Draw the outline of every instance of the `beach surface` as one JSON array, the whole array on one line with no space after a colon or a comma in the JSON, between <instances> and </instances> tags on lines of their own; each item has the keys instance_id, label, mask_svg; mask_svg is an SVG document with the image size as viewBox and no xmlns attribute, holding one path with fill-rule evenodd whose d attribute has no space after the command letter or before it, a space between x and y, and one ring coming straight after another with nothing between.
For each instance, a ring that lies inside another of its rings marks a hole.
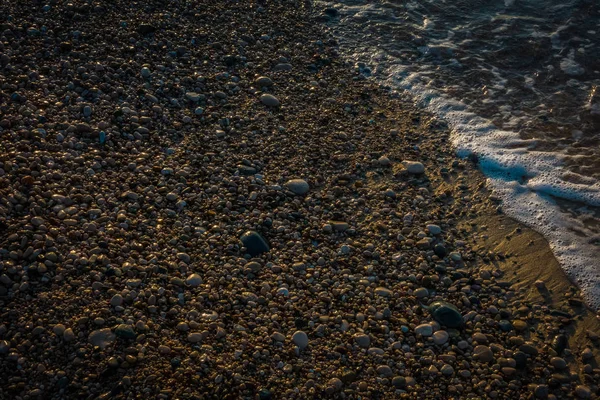
<instances>
[{"instance_id":1,"label":"beach surface","mask_svg":"<svg viewBox=\"0 0 600 400\"><path fill-rule=\"evenodd\" d=\"M457 159L445 124L367 78L341 58L337 41L323 32L322 21L336 10L321 10L304 1L148 1L107 2L4 2L0 7L0 329L0 399L119 399L143 397L160 399L425 398L597 398L600 322L565 276L542 236L503 215L501 202L490 193L474 159Z\"/></svg>"}]
</instances>

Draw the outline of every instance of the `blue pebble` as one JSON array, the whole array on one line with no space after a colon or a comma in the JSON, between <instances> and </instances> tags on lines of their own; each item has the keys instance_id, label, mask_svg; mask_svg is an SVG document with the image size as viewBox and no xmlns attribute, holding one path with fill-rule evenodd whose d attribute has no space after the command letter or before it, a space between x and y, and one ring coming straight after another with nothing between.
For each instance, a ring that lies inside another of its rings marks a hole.
<instances>
[{"instance_id":1,"label":"blue pebble","mask_svg":"<svg viewBox=\"0 0 600 400\"><path fill-rule=\"evenodd\" d=\"M102 130L99 134L99 142L100 144L104 144L106 140L106 133L103 131Z\"/></svg>"},{"instance_id":2,"label":"blue pebble","mask_svg":"<svg viewBox=\"0 0 600 400\"><path fill-rule=\"evenodd\" d=\"M499 323L500 329L505 332L512 330L512 325L509 321L505 320L501 320Z\"/></svg>"}]
</instances>

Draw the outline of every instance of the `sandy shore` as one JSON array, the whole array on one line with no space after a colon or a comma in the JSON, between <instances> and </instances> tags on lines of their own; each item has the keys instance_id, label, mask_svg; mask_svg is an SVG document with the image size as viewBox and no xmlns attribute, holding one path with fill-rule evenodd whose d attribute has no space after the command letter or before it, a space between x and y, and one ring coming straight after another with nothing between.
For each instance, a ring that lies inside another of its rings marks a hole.
<instances>
[{"instance_id":1,"label":"sandy shore","mask_svg":"<svg viewBox=\"0 0 600 400\"><path fill-rule=\"evenodd\" d=\"M323 34L320 23L328 15L304 2L169 2L113 1L109 5L74 1L68 4L3 4L0 8L0 147L0 375L0 399L127 398L200 399L367 398L594 398L598 392L598 322L565 279L544 240L503 216L473 161L456 159L444 125L366 79L338 56L337 43Z\"/></svg>"}]
</instances>

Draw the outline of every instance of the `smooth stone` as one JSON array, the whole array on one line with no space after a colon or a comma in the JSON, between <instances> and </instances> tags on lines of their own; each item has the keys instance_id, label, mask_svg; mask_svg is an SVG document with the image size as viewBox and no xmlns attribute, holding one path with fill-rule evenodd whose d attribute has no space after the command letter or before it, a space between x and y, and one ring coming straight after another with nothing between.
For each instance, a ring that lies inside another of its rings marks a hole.
<instances>
[{"instance_id":1,"label":"smooth stone","mask_svg":"<svg viewBox=\"0 0 600 400\"><path fill-rule=\"evenodd\" d=\"M460 328L463 324L463 317L455 306L449 303L442 301L433 302L428 308L431 314L436 321L442 325L452 328Z\"/></svg>"},{"instance_id":2,"label":"smooth stone","mask_svg":"<svg viewBox=\"0 0 600 400\"><path fill-rule=\"evenodd\" d=\"M512 324L515 329L515 330L520 332L525 330L526 328L527 330L528 324L524 321L520 320L516 319L518 320L514 320Z\"/></svg>"},{"instance_id":3,"label":"smooth stone","mask_svg":"<svg viewBox=\"0 0 600 400\"><path fill-rule=\"evenodd\" d=\"M549 393L549 389L547 385L541 384L535 387L534 391L534 395L535 397L540 399L544 399L548 398Z\"/></svg>"},{"instance_id":4,"label":"smooth stone","mask_svg":"<svg viewBox=\"0 0 600 400\"><path fill-rule=\"evenodd\" d=\"M354 335L354 339L358 346L364 348L368 348L370 345L370 337L367 335L363 333L357 333Z\"/></svg>"},{"instance_id":5,"label":"smooth stone","mask_svg":"<svg viewBox=\"0 0 600 400\"><path fill-rule=\"evenodd\" d=\"M339 221L330 221L329 224L332 228L334 230L339 232L343 232L349 229L349 224L345 222Z\"/></svg>"},{"instance_id":6,"label":"smooth stone","mask_svg":"<svg viewBox=\"0 0 600 400\"><path fill-rule=\"evenodd\" d=\"M387 167L391 165L391 160L386 156L381 156L378 160L379 165L385 167Z\"/></svg>"},{"instance_id":7,"label":"smooth stone","mask_svg":"<svg viewBox=\"0 0 600 400\"><path fill-rule=\"evenodd\" d=\"M119 324L115 330L115 332L116 336L121 338L128 339L133 339L137 336L133 329L133 327L129 325L125 324Z\"/></svg>"},{"instance_id":8,"label":"smooth stone","mask_svg":"<svg viewBox=\"0 0 600 400\"><path fill-rule=\"evenodd\" d=\"M444 364L441 368L440 371L443 375L450 376L454 374L454 370L452 366L448 364Z\"/></svg>"},{"instance_id":9,"label":"smooth stone","mask_svg":"<svg viewBox=\"0 0 600 400\"><path fill-rule=\"evenodd\" d=\"M64 332L63 335L63 339L67 342L73 341L76 337L72 329L71 328L67 328Z\"/></svg>"},{"instance_id":10,"label":"smooth stone","mask_svg":"<svg viewBox=\"0 0 600 400\"><path fill-rule=\"evenodd\" d=\"M253 273L259 273L262 267L260 263L256 262L253 261L246 264L245 267L251 271Z\"/></svg>"},{"instance_id":11,"label":"smooth stone","mask_svg":"<svg viewBox=\"0 0 600 400\"><path fill-rule=\"evenodd\" d=\"M59 324L58 324L53 327L53 331L55 335L59 336L63 336L64 333L66 329L65 325Z\"/></svg>"},{"instance_id":12,"label":"smooth stone","mask_svg":"<svg viewBox=\"0 0 600 400\"><path fill-rule=\"evenodd\" d=\"M368 354L375 355L381 355L385 354L385 350L384 350L380 348L372 347L367 350Z\"/></svg>"},{"instance_id":13,"label":"smooth stone","mask_svg":"<svg viewBox=\"0 0 600 400\"><path fill-rule=\"evenodd\" d=\"M386 377L390 377L393 375L393 371L392 370L389 366L385 365L379 365L376 370L379 375Z\"/></svg>"},{"instance_id":14,"label":"smooth stone","mask_svg":"<svg viewBox=\"0 0 600 400\"><path fill-rule=\"evenodd\" d=\"M553 340L552 343L552 347L558 354L559 355L567 348L568 344L568 340L566 336L562 334L558 334Z\"/></svg>"},{"instance_id":15,"label":"smooth stone","mask_svg":"<svg viewBox=\"0 0 600 400\"><path fill-rule=\"evenodd\" d=\"M145 35L152 33L156 31L156 28L153 26L149 24L140 24L137 29L140 34Z\"/></svg>"},{"instance_id":16,"label":"smooth stone","mask_svg":"<svg viewBox=\"0 0 600 400\"><path fill-rule=\"evenodd\" d=\"M449 333L443 330L440 330L433 333L433 342L437 345L441 345L445 344L448 341L449 337Z\"/></svg>"},{"instance_id":17,"label":"smooth stone","mask_svg":"<svg viewBox=\"0 0 600 400\"><path fill-rule=\"evenodd\" d=\"M192 287L196 287L200 285L202 283L202 279L201 278L198 274L194 273L194 274L189 275L186 280L186 284Z\"/></svg>"},{"instance_id":18,"label":"smooth stone","mask_svg":"<svg viewBox=\"0 0 600 400\"><path fill-rule=\"evenodd\" d=\"M176 201L177 199L178 198L176 193L172 192L169 192L165 197L167 200L172 201Z\"/></svg>"},{"instance_id":19,"label":"smooth stone","mask_svg":"<svg viewBox=\"0 0 600 400\"><path fill-rule=\"evenodd\" d=\"M481 362L486 363L488 363L495 359L493 353L489 347L485 345L479 345L477 346L476 346L473 352L473 357Z\"/></svg>"},{"instance_id":20,"label":"smooth stone","mask_svg":"<svg viewBox=\"0 0 600 400\"><path fill-rule=\"evenodd\" d=\"M177 253L177 257L182 261L187 264L189 264L191 260L191 257L186 253Z\"/></svg>"},{"instance_id":21,"label":"smooth stone","mask_svg":"<svg viewBox=\"0 0 600 400\"><path fill-rule=\"evenodd\" d=\"M431 225L427 225L427 230L433 235L439 235L442 231L440 227L438 225L430 224Z\"/></svg>"},{"instance_id":22,"label":"smooth stone","mask_svg":"<svg viewBox=\"0 0 600 400\"><path fill-rule=\"evenodd\" d=\"M423 324L416 326L414 331L415 333L416 334L420 334L421 336L428 337L432 335L433 333L433 327L429 324Z\"/></svg>"},{"instance_id":23,"label":"smooth stone","mask_svg":"<svg viewBox=\"0 0 600 400\"><path fill-rule=\"evenodd\" d=\"M305 180L301 179L293 179L286 182L285 186L296 195L303 195L307 193L310 189L309 185Z\"/></svg>"},{"instance_id":24,"label":"smooth stone","mask_svg":"<svg viewBox=\"0 0 600 400\"><path fill-rule=\"evenodd\" d=\"M341 390L343 386L343 382L338 378L333 378L328 381L328 387L332 388L333 391L339 391Z\"/></svg>"},{"instance_id":25,"label":"smooth stone","mask_svg":"<svg viewBox=\"0 0 600 400\"><path fill-rule=\"evenodd\" d=\"M273 85L273 81L269 78L264 76L260 76L262 77L258 77L255 81L255 84L261 87L269 87Z\"/></svg>"},{"instance_id":26,"label":"smooth stone","mask_svg":"<svg viewBox=\"0 0 600 400\"><path fill-rule=\"evenodd\" d=\"M278 342L284 342L285 340L285 335L279 332L276 332L271 335L271 337L272 339Z\"/></svg>"},{"instance_id":27,"label":"smooth stone","mask_svg":"<svg viewBox=\"0 0 600 400\"><path fill-rule=\"evenodd\" d=\"M142 77L147 79L148 78L151 76L151 72L147 67L143 67L141 70L141 75Z\"/></svg>"},{"instance_id":28,"label":"smooth stone","mask_svg":"<svg viewBox=\"0 0 600 400\"><path fill-rule=\"evenodd\" d=\"M425 288L419 288L414 291L414 295L419 299L421 299L429 296L429 293L427 289Z\"/></svg>"},{"instance_id":29,"label":"smooth stone","mask_svg":"<svg viewBox=\"0 0 600 400\"><path fill-rule=\"evenodd\" d=\"M513 357L516 363L516 367L520 369L522 369L526 367L527 363L527 355L521 351L518 351L513 353Z\"/></svg>"},{"instance_id":30,"label":"smooth stone","mask_svg":"<svg viewBox=\"0 0 600 400\"><path fill-rule=\"evenodd\" d=\"M274 67L274 71L289 71L293 69L292 65L288 63L279 63Z\"/></svg>"},{"instance_id":31,"label":"smooth stone","mask_svg":"<svg viewBox=\"0 0 600 400\"><path fill-rule=\"evenodd\" d=\"M306 333L302 331L297 331L292 335L292 340L301 350L307 347L309 343L309 341L308 337Z\"/></svg>"},{"instance_id":32,"label":"smooth stone","mask_svg":"<svg viewBox=\"0 0 600 400\"><path fill-rule=\"evenodd\" d=\"M111 298L110 302L111 306L121 306L123 302L123 298L122 295L118 294L116 294Z\"/></svg>"},{"instance_id":33,"label":"smooth stone","mask_svg":"<svg viewBox=\"0 0 600 400\"><path fill-rule=\"evenodd\" d=\"M588 360L593 359L594 356L592 350L589 348L585 348L581 353L581 357L584 362Z\"/></svg>"},{"instance_id":34,"label":"smooth stone","mask_svg":"<svg viewBox=\"0 0 600 400\"><path fill-rule=\"evenodd\" d=\"M538 353L538 349L533 345L529 343L525 343L519 347L519 350L526 354L533 356L536 356Z\"/></svg>"},{"instance_id":35,"label":"smooth stone","mask_svg":"<svg viewBox=\"0 0 600 400\"><path fill-rule=\"evenodd\" d=\"M203 340L203 336L202 333L198 332L191 332L193 333L189 333L187 337L188 342L193 343L198 343L202 341Z\"/></svg>"},{"instance_id":36,"label":"smooth stone","mask_svg":"<svg viewBox=\"0 0 600 400\"><path fill-rule=\"evenodd\" d=\"M484 334L480 332L475 332L472 337L474 341L480 344L488 344L489 341L487 336Z\"/></svg>"},{"instance_id":37,"label":"smooth stone","mask_svg":"<svg viewBox=\"0 0 600 400\"><path fill-rule=\"evenodd\" d=\"M277 98L270 94L262 94L260 97L260 101L265 105L271 107L276 107L280 105L280 101Z\"/></svg>"},{"instance_id":38,"label":"smooth stone","mask_svg":"<svg viewBox=\"0 0 600 400\"><path fill-rule=\"evenodd\" d=\"M443 258L446 256L447 252L447 251L444 245L440 243L439 243L434 246L434 252L438 257Z\"/></svg>"},{"instance_id":39,"label":"smooth stone","mask_svg":"<svg viewBox=\"0 0 600 400\"><path fill-rule=\"evenodd\" d=\"M512 329L513 328L511 323L507 320L503 320L499 321L499 326L502 331L507 332L511 331Z\"/></svg>"},{"instance_id":40,"label":"smooth stone","mask_svg":"<svg viewBox=\"0 0 600 400\"><path fill-rule=\"evenodd\" d=\"M202 96L198 93L194 92L187 92L185 95L187 99L193 102L197 102L200 101L201 97Z\"/></svg>"},{"instance_id":41,"label":"smooth stone","mask_svg":"<svg viewBox=\"0 0 600 400\"><path fill-rule=\"evenodd\" d=\"M580 398L585 399L590 398L592 393L590 389L586 386L580 385L578 385L575 390L576 395Z\"/></svg>"},{"instance_id":42,"label":"smooth stone","mask_svg":"<svg viewBox=\"0 0 600 400\"><path fill-rule=\"evenodd\" d=\"M562 370L567 368L567 364L565 360L563 358L557 357L552 357L550 361L553 368L557 369L558 370Z\"/></svg>"},{"instance_id":43,"label":"smooth stone","mask_svg":"<svg viewBox=\"0 0 600 400\"><path fill-rule=\"evenodd\" d=\"M116 339L116 335L112 333L111 328L103 328L105 329L96 330L91 332L88 337L88 341L94 346L100 347L102 349L106 348L109 345Z\"/></svg>"},{"instance_id":44,"label":"smooth stone","mask_svg":"<svg viewBox=\"0 0 600 400\"><path fill-rule=\"evenodd\" d=\"M376 294L383 297L389 297L392 295L392 291L384 287L377 287L375 290L375 294Z\"/></svg>"},{"instance_id":45,"label":"smooth stone","mask_svg":"<svg viewBox=\"0 0 600 400\"><path fill-rule=\"evenodd\" d=\"M262 253L267 252L270 250L269 246L264 238L258 233L254 231L248 231L241 236L240 240L243 246L247 249L247 253L254 257Z\"/></svg>"},{"instance_id":46,"label":"smooth stone","mask_svg":"<svg viewBox=\"0 0 600 400\"><path fill-rule=\"evenodd\" d=\"M406 378L402 376L394 376L396 377L392 378L392 385L397 388L400 389L406 387Z\"/></svg>"},{"instance_id":47,"label":"smooth stone","mask_svg":"<svg viewBox=\"0 0 600 400\"><path fill-rule=\"evenodd\" d=\"M425 172L425 168L423 164L419 162L409 161L404 161L404 164L407 170L410 174L415 174L415 175L419 174L423 174Z\"/></svg>"}]
</instances>

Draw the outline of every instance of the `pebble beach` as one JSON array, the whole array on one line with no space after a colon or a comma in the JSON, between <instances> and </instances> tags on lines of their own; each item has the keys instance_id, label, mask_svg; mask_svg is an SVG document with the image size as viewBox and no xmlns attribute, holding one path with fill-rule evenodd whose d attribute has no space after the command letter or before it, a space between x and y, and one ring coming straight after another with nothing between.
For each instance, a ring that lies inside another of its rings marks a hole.
<instances>
[{"instance_id":1,"label":"pebble beach","mask_svg":"<svg viewBox=\"0 0 600 400\"><path fill-rule=\"evenodd\" d=\"M503 215L501 202L489 191L474 159L458 159L445 124L360 74L359 68L341 58L337 41L327 34L323 24L336 16L335 8L321 9L306 1L93 1L5 2L0 3L0 399L590 399L599 398L600 321L562 271L544 238Z\"/></svg>"}]
</instances>

